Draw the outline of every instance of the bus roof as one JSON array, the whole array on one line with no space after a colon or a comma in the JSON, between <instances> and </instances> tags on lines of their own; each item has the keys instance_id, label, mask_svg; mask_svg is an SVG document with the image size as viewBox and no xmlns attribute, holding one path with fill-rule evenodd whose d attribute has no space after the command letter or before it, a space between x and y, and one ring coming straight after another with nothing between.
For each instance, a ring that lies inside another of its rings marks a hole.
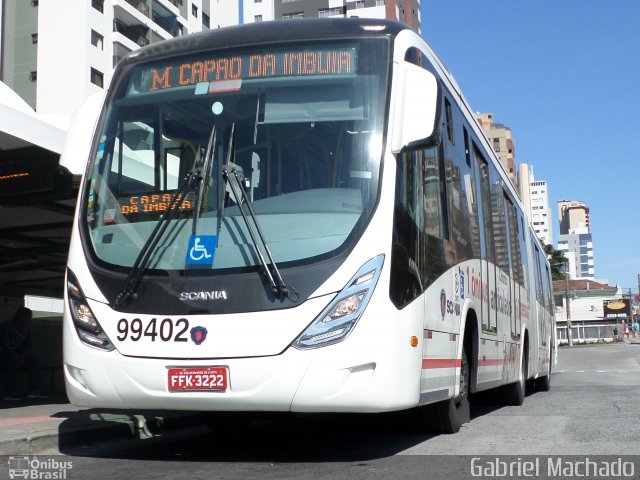
<instances>
[{"instance_id":1,"label":"bus roof","mask_svg":"<svg viewBox=\"0 0 640 480\"><path fill-rule=\"evenodd\" d=\"M288 20L279 20L254 23L214 29L157 43L144 47L129 54L121 61L123 65L133 62L146 61L177 54L192 53L213 49L224 48L231 48L249 45L267 45L271 43L293 41L326 40L373 35L396 36L400 31L410 29L407 25L394 21L378 19L346 18L316 18L312 19Z\"/></svg>"}]
</instances>

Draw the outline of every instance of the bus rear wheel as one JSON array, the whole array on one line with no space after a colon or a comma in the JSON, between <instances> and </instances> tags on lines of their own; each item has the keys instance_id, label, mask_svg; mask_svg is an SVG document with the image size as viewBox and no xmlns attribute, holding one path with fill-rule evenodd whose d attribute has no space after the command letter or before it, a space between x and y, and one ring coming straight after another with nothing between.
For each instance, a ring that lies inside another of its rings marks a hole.
<instances>
[{"instance_id":1,"label":"bus rear wheel","mask_svg":"<svg viewBox=\"0 0 640 480\"><path fill-rule=\"evenodd\" d=\"M536 381L536 390L546 392L550 391L551 387L551 360L550 358L548 371L546 376L538 378Z\"/></svg>"},{"instance_id":2,"label":"bus rear wheel","mask_svg":"<svg viewBox=\"0 0 640 480\"><path fill-rule=\"evenodd\" d=\"M526 377L527 365L525 355L526 350L526 345L521 358L518 380L514 383L506 386L506 401L508 405L521 406L524 401L526 389Z\"/></svg>"}]
</instances>

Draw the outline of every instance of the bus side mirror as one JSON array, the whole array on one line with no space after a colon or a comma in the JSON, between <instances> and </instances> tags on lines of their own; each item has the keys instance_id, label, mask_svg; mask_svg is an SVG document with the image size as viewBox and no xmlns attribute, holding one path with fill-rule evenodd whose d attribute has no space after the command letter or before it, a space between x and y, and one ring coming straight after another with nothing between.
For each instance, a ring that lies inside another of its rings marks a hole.
<instances>
[{"instance_id":1,"label":"bus side mirror","mask_svg":"<svg viewBox=\"0 0 640 480\"><path fill-rule=\"evenodd\" d=\"M72 117L61 156L59 162L60 165L65 167L74 175L82 176L85 172L90 154L94 133L106 95L106 91L99 91L88 97L75 111Z\"/></svg>"},{"instance_id":2,"label":"bus side mirror","mask_svg":"<svg viewBox=\"0 0 640 480\"><path fill-rule=\"evenodd\" d=\"M438 105L439 92L438 83L434 75L430 72L414 64L402 61L396 69L397 77L391 143L391 149L393 153L398 153L404 150L432 146L437 140L439 136Z\"/></svg>"}]
</instances>

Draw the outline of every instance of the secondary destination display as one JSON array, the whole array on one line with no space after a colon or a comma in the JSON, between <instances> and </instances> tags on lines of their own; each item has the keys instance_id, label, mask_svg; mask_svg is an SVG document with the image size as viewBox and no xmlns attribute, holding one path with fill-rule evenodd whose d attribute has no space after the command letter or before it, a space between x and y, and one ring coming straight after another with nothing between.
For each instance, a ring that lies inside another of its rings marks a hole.
<instances>
[{"instance_id":1,"label":"secondary destination display","mask_svg":"<svg viewBox=\"0 0 640 480\"><path fill-rule=\"evenodd\" d=\"M291 50L276 52L263 52L243 55L206 57L188 61L176 62L146 68L141 71L140 92L150 92L173 88L197 85L202 83L240 81L250 79L295 76L346 75L356 73L356 47L347 48Z\"/></svg>"},{"instance_id":2,"label":"secondary destination display","mask_svg":"<svg viewBox=\"0 0 640 480\"><path fill-rule=\"evenodd\" d=\"M125 198L119 200L120 206L120 213L126 215L139 213L160 212L166 211L171 202L173 195L169 193L161 193L159 194L136 195ZM176 199L176 207L181 210L187 209L191 208L193 193L189 193L187 196Z\"/></svg>"}]
</instances>

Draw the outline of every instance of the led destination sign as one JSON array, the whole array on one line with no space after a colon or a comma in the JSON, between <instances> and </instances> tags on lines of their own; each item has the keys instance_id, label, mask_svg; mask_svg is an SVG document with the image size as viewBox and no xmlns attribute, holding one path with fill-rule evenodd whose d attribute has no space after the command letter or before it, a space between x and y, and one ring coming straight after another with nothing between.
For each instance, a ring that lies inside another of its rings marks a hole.
<instances>
[{"instance_id":1,"label":"led destination sign","mask_svg":"<svg viewBox=\"0 0 640 480\"><path fill-rule=\"evenodd\" d=\"M185 62L165 64L142 70L140 90L144 93L179 87L196 85L204 83L238 81L249 79L297 76L344 75L356 73L356 49L352 47L331 49L312 49L257 53L222 57L204 58Z\"/></svg>"},{"instance_id":2,"label":"led destination sign","mask_svg":"<svg viewBox=\"0 0 640 480\"><path fill-rule=\"evenodd\" d=\"M119 200L120 206L120 213L126 216L131 214L157 212L162 212L168 209L173 195L169 193L159 193L146 195L132 196ZM183 198L181 197L176 199L176 207L181 210L190 209L192 201L193 194L189 194Z\"/></svg>"}]
</instances>

